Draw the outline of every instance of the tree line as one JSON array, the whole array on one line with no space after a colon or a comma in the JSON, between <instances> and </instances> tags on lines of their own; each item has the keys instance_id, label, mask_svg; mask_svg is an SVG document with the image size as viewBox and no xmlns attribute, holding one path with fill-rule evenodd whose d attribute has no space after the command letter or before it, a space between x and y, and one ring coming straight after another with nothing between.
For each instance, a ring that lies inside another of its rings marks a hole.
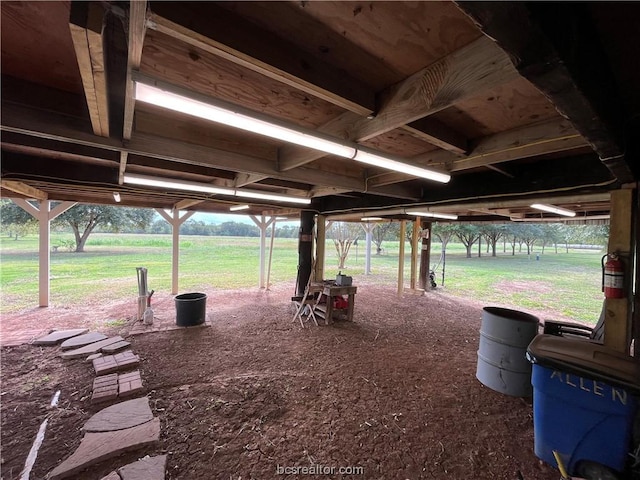
<instances>
[{"instance_id":1,"label":"tree line","mask_svg":"<svg viewBox=\"0 0 640 480\"><path fill-rule=\"evenodd\" d=\"M546 247L553 245L557 252L558 244L568 250L569 245L581 244L606 245L609 233L609 225L577 225L514 223L498 224L445 223L433 223L432 234L445 251L449 242L456 239L466 247L467 257L471 257L474 246L478 244L478 255L482 255L483 245L486 253L496 257L497 246L502 242L503 252L509 248L512 255L526 247L527 254L531 254L535 245L544 253ZM59 231L72 231L75 239L72 250L82 252L90 234L94 232L147 233L171 234L171 226L149 209L79 204L73 207L52 221L52 229ZM186 235L260 237L260 229L255 225L230 221L217 225L191 219L181 224L180 233ZM14 238L37 233L37 220L11 201L1 200L0 205L0 223L5 233ZM358 240L366 238L362 223L332 222L326 236L333 241L342 265L346 259L350 249ZM376 247L376 254L382 254L384 241L398 241L400 234L400 222L378 222L372 230L372 240ZM297 238L299 229L296 225L276 225L275 236L281 238ZM407 222L407 239L411 240L413 223ZM270 227L266 232L269 237L272 231Z\"/></svg>"}]
</instances>

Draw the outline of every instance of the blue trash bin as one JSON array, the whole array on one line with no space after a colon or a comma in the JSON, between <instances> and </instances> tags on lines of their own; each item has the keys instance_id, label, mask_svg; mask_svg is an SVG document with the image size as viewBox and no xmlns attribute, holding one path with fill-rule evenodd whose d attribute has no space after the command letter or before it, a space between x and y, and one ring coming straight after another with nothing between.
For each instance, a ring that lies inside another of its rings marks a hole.
<instances>
[{"instance_id":1,"label":"blue trash bin","mask_svg":"<svg viewBox=\"0 0 640 480\"><path fill-rule=\"evenodd\" d=\"M600 465L619 473L623 472L631 449L633 424L638 406L637 396L640 390L640 367L633 358L589 341L548 335L538 335L527 348L527 356L532 363L534 445L535 455L552 466L558 467L552 451L558 452L570 475L579 475L582 462Z\"/></svg>"}]
</instances>

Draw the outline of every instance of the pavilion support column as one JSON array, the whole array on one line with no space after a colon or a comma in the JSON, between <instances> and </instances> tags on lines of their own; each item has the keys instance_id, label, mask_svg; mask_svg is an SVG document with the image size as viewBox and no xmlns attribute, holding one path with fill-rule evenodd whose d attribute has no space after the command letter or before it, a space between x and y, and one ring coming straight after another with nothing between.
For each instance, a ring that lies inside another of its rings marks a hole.
<instances>
[{"instance_id":1,"label":"pavilion support column","mask_svg":"<svg viewBox=\"0 0 640 480\"><path fill-rule=\"evenodd\" d=\"M422 221L422 231L421 236L422 240L420 262L419 287L425 291L431 289L431 284L428 279L430 268L431 238L432 222Z\"/></svg>"},{"instance_id":2,"label":"pavilion support column","mask_svg":"<svg viewBox=\"0 0 640 480\"><path fill-rule=\"evenodd\" d=\"M303 296L308 282L312 272L313 240L314 216L314 211L302 210L300 217L299 242L299 246L298 250L299 254L298 269L296 285L296 296Z\"/></svg>"},{"instance_id":3,"label":"pavilion support column","mask_svg":"<svg viewBox=\"0 0 640 480\"><path fill-rule=\"evenodd\" d=\"M38 207L31 203L23 199L13 199L14 203L19 206L38 220L39 228L39 307L48 307L50 300L50 222L76 204L75 202L61 202L51 210L51 201L47 200L40 201Z\"/></svg>"},{"instance_id":4,"label":"pavilion support column","mask_svg":"<svg viewBox=\"0 0 640 480\"><path fill-rule=\"evenodd\" d=\"M398 289L397 291L399 296L402 296L404 289L404 273L405 251L406 222L406 220L402 220L400 223L399 255L398 272Z\"/></svg>"},{"instance_id":5,"label":"pavilion support column","mask_svg":"<svg viewBox=\"0 0 640 480\"><path fill-rule=\"evenodd\" d=\"M362 226L365 232L366 249L365 252L365 275L371 275L371 253L373 230L377 225L374 223L363 223Z\"/></svg>"},{"instance_id":6,"label":"pavilion support column","mask_svg":"<svg viewBox=\"0 0 640 480\"><path fill-rule=\"evenodd\" d=\"M315 277L316 281L320 281L324 279L324 272L326 249L326 215L318 215L316 218L316 254Z\"/></svg>"},{"instance_id":7,"label":"pavilion support column","mask_svg":"<svg viewBox=\"0 0 640 480\"><path fill-rule=\"evenodd\" d=\"M634 203L635 189L621 189L611 192L611 209L609 242L607 252L610 254L619 253L625 265L625 297L620 299L605 298L605 305L604 342L605 346L624 353L628 353L632 337L631 324L631 307L633 299L631 276L634 257L633 240L634 224L637 219L637 210Z\"/></svg>"},{"instance_id":8,"label":"pavilion support column","mask_svg":"<svg viewBox=\"0 0 640 480\"><path fill-rule=\"evenodd\" d=\"M267 288L266 281L266 233L269 226L275 221L275 217L270 217L268 218L263 215L259 218L253 215L249 216L260 230L260 240L259 263L259 288Z\"/></svg>"},{"instance_id":9,"label":"pavilion support column","mask_svg":"<svg viewBox=\"0 0 640 480\"><path fill-rule=\"evenodd\" d=\"M176 295L179 290L179 234L180 226L196 212L187 212L182 216L180 216L180 210L174 209L171 216L164 210L160 209L156 209L156 212L160 214L172 227L172 285L171 294Z\"/></svg>"},{"instance_id":10,"label":"pavilion support column","mask_svg":"<svg viewBox=\"0 0 640 480\"><path fill-rule=\"evenodd\" d=\"M411 243L412 250L411 251L411 267L410 286L411 290L416 290L417 286L417 282L416 279L417 275L418 243L419 234L420 222L419 218L416 218L413 223L413 227Z\"/></svg>"}]
</instances>

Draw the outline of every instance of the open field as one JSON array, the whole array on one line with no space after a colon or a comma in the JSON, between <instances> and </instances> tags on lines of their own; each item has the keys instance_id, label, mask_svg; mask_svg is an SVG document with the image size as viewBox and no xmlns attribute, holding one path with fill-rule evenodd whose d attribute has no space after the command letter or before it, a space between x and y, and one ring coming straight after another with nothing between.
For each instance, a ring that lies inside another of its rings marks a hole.
<instances>
[{"instance_id":1,"label":"open field","mask_svg":"<svg viewBox=\"0 0 640 480\"><path fill-rule=\"evenodd\" d=\"M537 248L530 257L523 253L503 253L500 244L497 257L489 257L483 249L482 257L477 258L477 246L473 258L465 258L464 246L449 243L446 259L444 288L442 284L443 265L440 260L440 243L433 243L432 266L436 271L438 288L445 293L489 304L511 307L594 323L598 316L602 300L600 289L600 252L583 250L558 251L548 248L536 261ZM105 300L114 300L137 295L136 266L146 266L149 272L149 289L166 292L171 288L171 237L167 235L93 234L88 240L85 253L77 254L60 250L51 254L51 304L70 306ZM258 287L259 238L181 236L180 245L180 291L194 291L213 288L217 290ZM1 313L15 312L37 305L38 291L37 236L14 239L3 237L0 242ZM270 283L290 283L293 294L297 265L297 239L275 238ZM398 242L383 242L384 254L372 256L372 274L366 277L367 283L396 285L398 265ZM364 280L364 242L360 241L358 246L352 248L344 273L353 276L355 284ZM329 239L326 250L325 278L332 278L338 273L335 249ZM410 244L406 243L405 287L409 287ZM52 234L52 246L61 240L72 240L70 235Z\"/></svg>"}]
</instances>

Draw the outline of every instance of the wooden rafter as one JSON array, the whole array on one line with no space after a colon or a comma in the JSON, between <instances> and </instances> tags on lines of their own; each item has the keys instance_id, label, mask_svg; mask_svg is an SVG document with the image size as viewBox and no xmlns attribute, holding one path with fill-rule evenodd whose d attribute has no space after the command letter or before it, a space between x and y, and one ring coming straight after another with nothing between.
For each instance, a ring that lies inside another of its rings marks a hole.
<instances>
[{"instance_id":1,"label":"wooden rafter","mask_svg":"<svg viewBox=\"0 0 640 480\"><path fill-rule=\"evenodd\" d=\"M177 210L183 210L190 207L198 204L203 202L203 200L191 199L184 199L174 204L174 209Z\"/></svg>"},{"instance_id":2,"label":"wooden rafter","mask_svg":"<svg viewBox=\"0 0 640 480\"><path fill-rule=\"evenodd\" d=\"M267 178L269 178L267 175L242 173L237 173L234 180L234 186L239 188L254 183L258 182Z\"/></svg>"},{"instance_id":3,"label":"wooden rafter","mask_svg":"<svg viewBox=\"0 0 640 480\"><path fill-rule=\"evenodd\" d=\"M154 10L162 13L151 12L147 27L230 61L241 66L361 115L369 115L375 108L375 92L365 84L317 58L312 57L291 43L272 33L265 31L220 7L207 5L207 17L190 15L187 10L161 2L154 6Z\"/></svg>"},{"instance_id":4,"label":"wooden rafter","mask_svg":"<svg viewBox=\"0 0 640 480\"><path fill-rule=\"evenodd\" d=\"M492 135L480 140L466 157L461 157L446 151L440 151L432 152L412 158L412 162L417 164L443 168L453 172L484 166L488 166L523 158L578 148L588 144L574 129L567 119L555 119ZM369 180L369 185L373 187L391 184L408 180L412 178L404 174L394 173L385 173Z\"/></svg>"},{"instance_id":5,"label":"wooden rafter","mask_svg":"<svg viewBox=\"0 0 640 480\"><path fill-rule=\"evenodd\" d=\"M457 154L464 154L468 153L469 147L467 138L459 132L430 117L423 117L401 128L414 136L422 139L444 150Z\"/></svg>"},{"instance_id":6,"label":"wooden rafter","mask_svg":"<svg viewBox=\"0 0 640 480\"><path fill-rule=\"evenodd\" d=\"M141 61L146 25L147 0L134 0L130 2L128 37L128 49L127 74L124 111L123 138L126 140L130 139L132 134L135 103L135 99L134 84L131 77L132 70L138 69Z\"/></svg>"},{"instance_id":7,"label":"wooden rafter","mask_svg":"<svg viewBox=\"0 0 640 480\"><path fill-rule=\"evenodd\" d=\"M22 195L29 199L46 200L48 199L48 194L45 192L22 182L3 179L0 180L2 189L3 188Z\"/></svg>"},{"instance_id":8,"label":"wooden rafter","mask_svg":"<svg viewBox=\"0 0 640 480\"><path fill-rule=\"evenodd\" d=\"M379 95L382 100L381 107L374 118L370 119L348 112L320 127L321 132L356 141L364 141L427 116L471 96L476 95L485 90L507 82L516 77L517 73L508 56L503 52L488 38L482 37L477 40L415 74ZM323 153L298 147L286 147L281 150L279 168L284 171L303 165L323 156Z\"/></svg>"},{"instance_id":9,"label":"wooden rafter","mask_svg":"<svg viewBox=\"0 0 640 480\"><path fill-rule=\"evenodd\" d=\"M106 81L105 61L103 45L103 23L104 11L99 4L90 2L73 1L71 7L69 27L82 80L85 95L94 134L105 137L109 137L109 126L108 95Z\"/></svg>"}]
</instances>

